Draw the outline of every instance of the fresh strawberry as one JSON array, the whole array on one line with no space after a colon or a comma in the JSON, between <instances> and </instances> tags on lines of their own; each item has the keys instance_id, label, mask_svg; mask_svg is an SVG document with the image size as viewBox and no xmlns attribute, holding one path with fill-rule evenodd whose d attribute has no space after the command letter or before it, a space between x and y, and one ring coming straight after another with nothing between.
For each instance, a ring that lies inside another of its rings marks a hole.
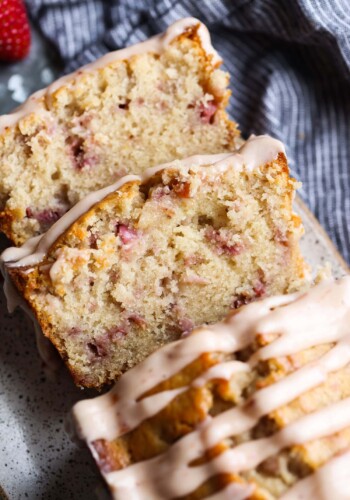
<instances>
[{"instance_id":1,"label":"fresh strawberry","mask_svg":"<svg viewBox=\"0 0 350 500\"><path fill-rule=\"evenodd\" d=\"M15 61L24 58L29 52L31 39L30 34L30 29L27 15L24 4L21 0L0 0L0 60L5 61Z\"/></svg>"},{"instance_id":2,"label":"fresh strawberry","mask_svg":"<svg viewBox=\"0 0 350 500\"><path fill-rule=\"evenodd\" d=\"M214 117L216 112L218 108L217 103L216 105L214 101L209 101L205 104L201 102L198 108L200 116L201 122L205 124L212 124L214 121Z\"/></svg>"},{"instance_id":3,"label":"fresh strawberry","mask_svg":"<svg viewBox=\"0 0 350 500\"><path fill-rule=\"evenodd\" d=\"M118 234L123 244L126 245L131 243L138 238L138 234L137 234L136 230L124 224L119 224L118 222L116 229L116 234Z\"/></svg>"}]
</instances>

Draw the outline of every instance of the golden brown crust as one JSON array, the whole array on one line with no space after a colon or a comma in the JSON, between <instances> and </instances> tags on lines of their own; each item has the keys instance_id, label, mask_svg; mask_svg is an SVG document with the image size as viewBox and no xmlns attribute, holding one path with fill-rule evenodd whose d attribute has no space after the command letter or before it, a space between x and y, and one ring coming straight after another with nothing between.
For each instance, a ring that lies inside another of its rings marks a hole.
<instances>
[{"instance_id":1,"label":"golden brown crust","mask_svg":"<svg viewBox=\"0 0 350 500\"><path fill-rule=\"evenodd\" d=\"M1 232L5 234L5 235L14 245L19 246L23 243L22 239L18 237L12 229L13 222L17 219L16 218L11 210L6 209L0 212L0 228Z\"/></svg>"}]
</instances>

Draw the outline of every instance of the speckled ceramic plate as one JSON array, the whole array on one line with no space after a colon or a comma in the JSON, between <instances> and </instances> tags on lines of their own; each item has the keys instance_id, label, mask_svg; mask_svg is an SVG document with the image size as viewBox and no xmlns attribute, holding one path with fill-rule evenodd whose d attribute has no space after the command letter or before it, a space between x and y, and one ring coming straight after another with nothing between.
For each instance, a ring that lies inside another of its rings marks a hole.
<instances>
[{"instance_id":1,"label":"speckled ceramic plate","mask_svg":"<svg viewBox=\"0 0 350 500\"><path fill-rule=\"evenodd\" d=\"M76 388L64 368L55 380L45 373L36 350L34 336L31 325L20 310L11 317L7 314L3 294L0 298L0 486L0 500L5 494L11 499L79 500L87 500L95 498L94 492L99 480L91 458L85 449L79 449L71 443L65 433L63 422L65 415L75 401L87 396L84 392ZM335 276L340 276L350 271L322 228L302 202L298 198L295 207L304 220L305 234L302 243L303 252L308 262L315 269L330 261Z\"/></svg>"}]
</instances>

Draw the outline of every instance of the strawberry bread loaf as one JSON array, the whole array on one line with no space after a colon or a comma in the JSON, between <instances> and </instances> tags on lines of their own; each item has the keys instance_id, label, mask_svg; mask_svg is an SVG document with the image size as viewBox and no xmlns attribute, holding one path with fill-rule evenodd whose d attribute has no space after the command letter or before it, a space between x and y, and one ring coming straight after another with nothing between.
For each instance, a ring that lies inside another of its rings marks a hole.
<instances>
[{"instance_id":1,"label":"strawberry bread loaf","mask_svg":"<svg viewBox=\"0 0 350 500\"><path fill-rule=\"evenodd\" d=\"M92 193L69 211L43 236L30 241L21 248L9 248L2 256L9 274L38 319L44 333L54 344L69 367L78 385L98 387L113 380L163 344L174 340L195 326L220 320L230 309L268 295L291 292L300 286L305 276L305 265L300 253L298 243L302 230L300 219L292 212L292 201L297 183L290 177L283 146L280 142L267 136L251 137L236 154L194 156L151 169L141 176L126 176L115 184L96 193Z\"/></svg>"},{"instance_id":2,"label":"strawberry bread loaf","mask_svg":"<svg viewBox=\"0 0 350 500\"><path fill-rule=\"evenodd\" d=\"M222 61L211 45L209 33L204 25L194 18L177 21L164 33L137 45L107 55L73 74L64 77L30 97L26 103L10 115L0 117L0 229L17 245L45 231L74 204L88 193L113 183L120 177L130 172L137 174L150 166L199 153L203 154L233 151L240 141L235 122L230 122L225 111L230 92L227 87L228 75L218 69Z\"/></svg>"},{"instance_id":3,"label":"strawberry bread loaf","mask_svg":"<svg viewBox=\"0 0 350 500\"><path fill-rule=\"evenodd\" d=\"M69 422L80 439L87 443L102 474L113 499L192 500L208 499L213 500L348 500L350 495L350 277L336 281L323 282L308 292L269 298L245 306L229 314L223 322L195 330L187 337L164 347L122 377L110 392L97 398L79 402L75 405Z\"/></svg>"}]
</instances>

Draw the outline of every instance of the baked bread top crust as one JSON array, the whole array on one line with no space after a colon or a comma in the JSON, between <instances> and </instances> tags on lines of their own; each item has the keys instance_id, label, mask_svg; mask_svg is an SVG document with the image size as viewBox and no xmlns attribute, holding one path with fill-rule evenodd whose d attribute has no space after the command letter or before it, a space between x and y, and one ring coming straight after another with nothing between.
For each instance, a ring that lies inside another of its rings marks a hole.
<instances>
[{"instance_id":1,"label":"baked bread top crust","mask_svg":"<svg viewBox=\"0 0 350 500\"><path fill-rule=\"evenodd\" d=\"M221 323L195 330L188 336L159 350L122 377L110 392L98 398L77 403L73 410L72 421L79 437L87 443L114 498L190 499L217 498L262 500L308 498L347 498L350 487L350 278L346 277L336 282L330 281L321 283L306 293L269 298L247 305L232 313Z\"/></svg>"}]
</instances>

